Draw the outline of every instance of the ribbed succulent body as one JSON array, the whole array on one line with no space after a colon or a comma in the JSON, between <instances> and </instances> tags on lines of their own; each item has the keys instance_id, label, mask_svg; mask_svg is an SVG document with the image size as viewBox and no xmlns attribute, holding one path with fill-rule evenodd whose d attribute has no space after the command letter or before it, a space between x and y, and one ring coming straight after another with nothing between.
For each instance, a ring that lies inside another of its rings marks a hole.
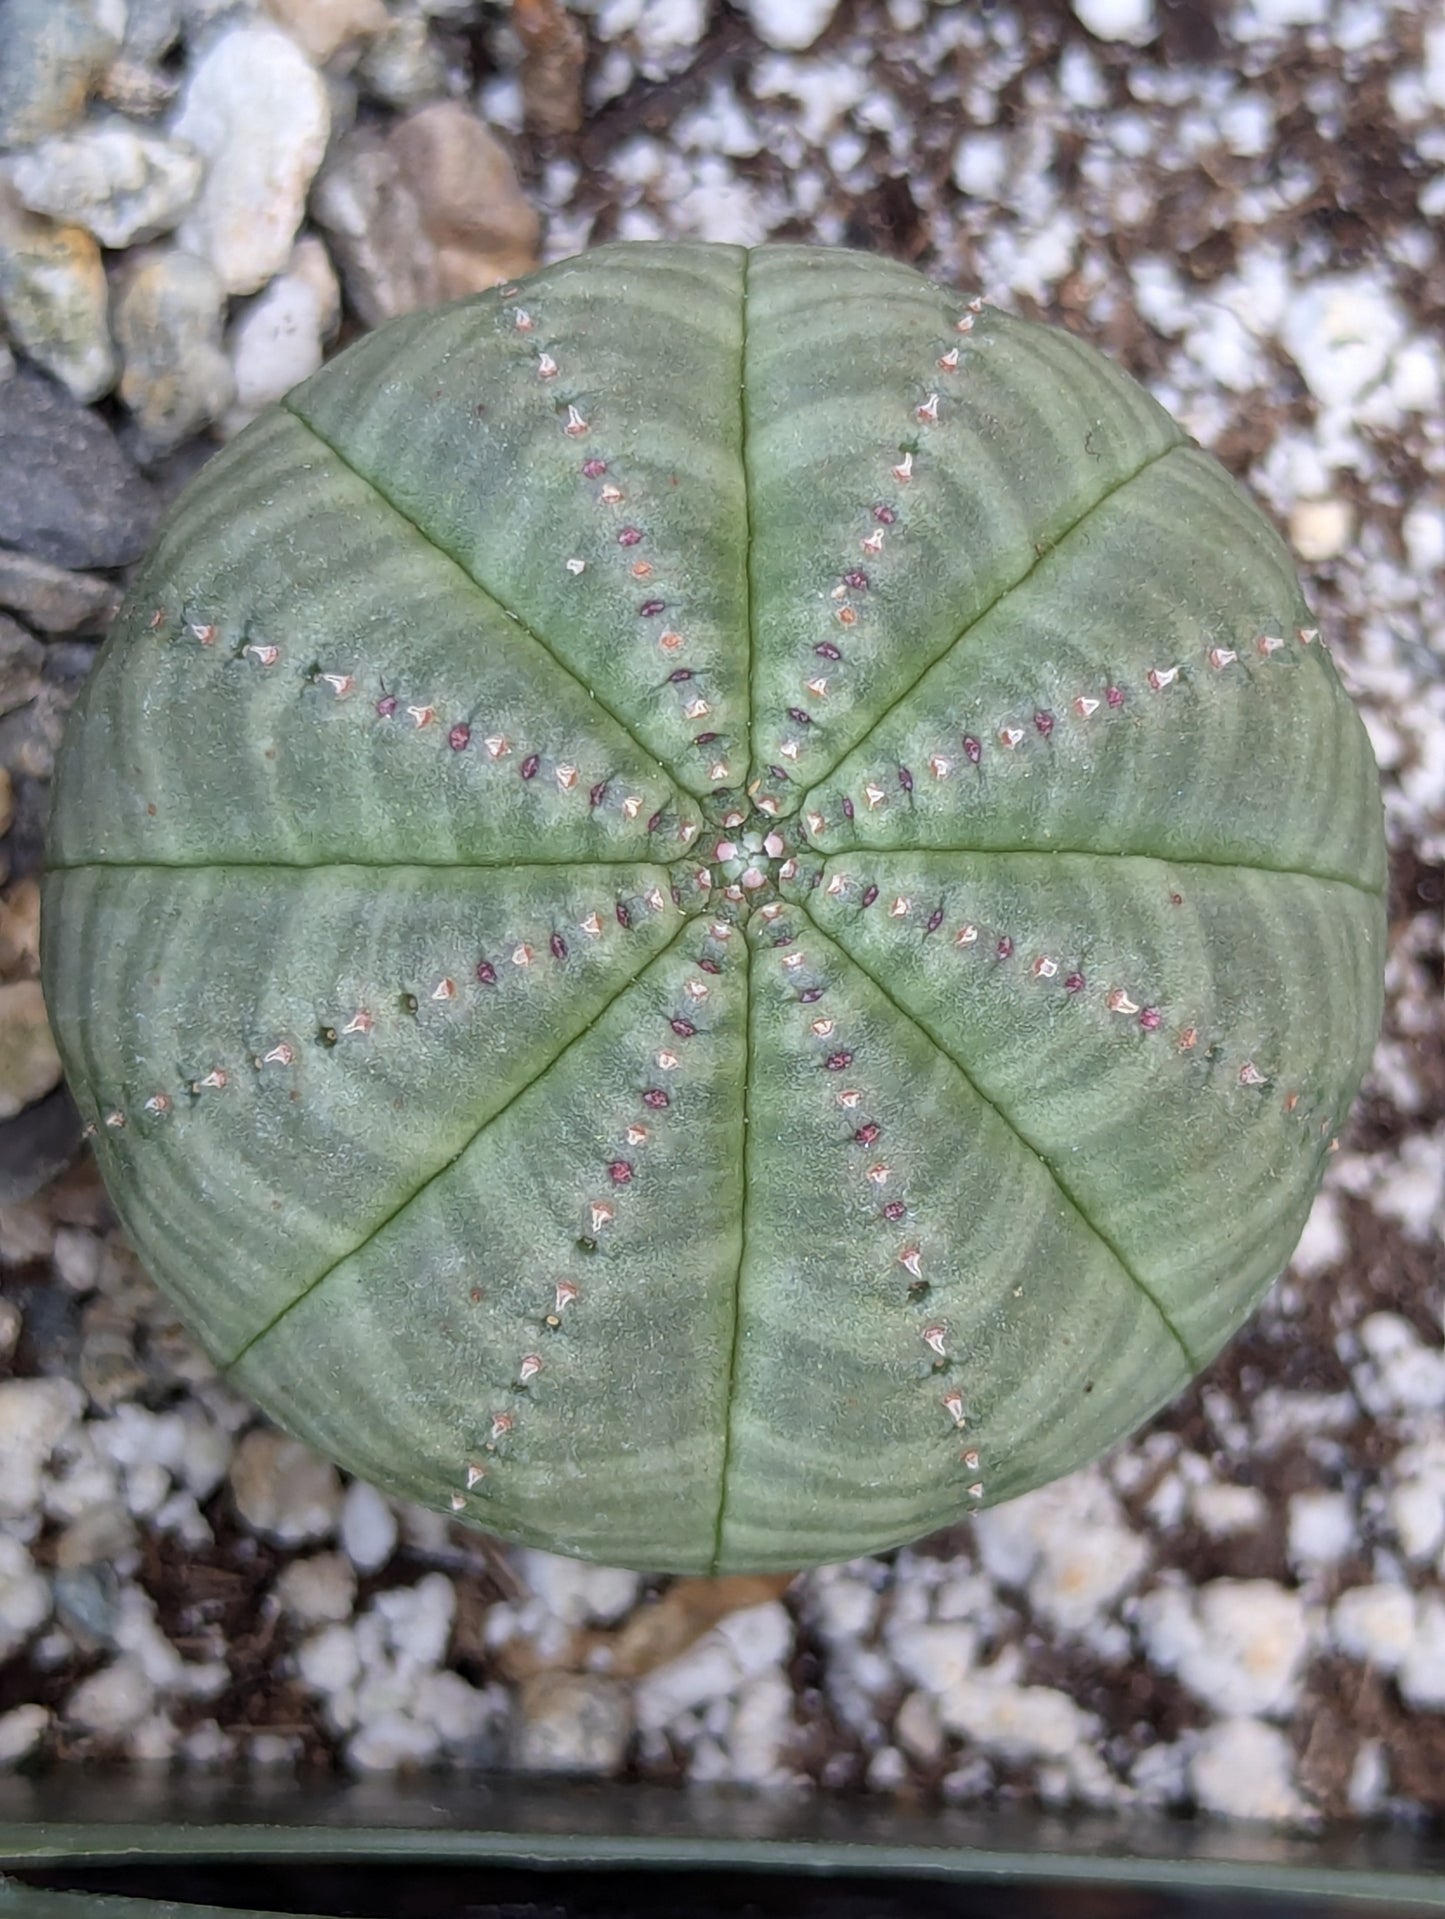
<instances>
[{"instance_id":1,"label":"ribbed succulent body","mask_svg":"<svg viewBox=\"0 0 1445 1919\"><path fill-rule=\"evenodd\" d=\"M44 900L45 982L56 1032L117 1207L140 1252L229 1377L291 1429L380 1486L550 1549L655 1569L785 1568L895 1544L1073 1469L1137 1424L1209 1361L1286 1262L1367 1059L1381 1012L1384 858L1376 772L1279 541L1247 499L1140 388L1071 336L1006 318L883 260L803 248L612 247L365 338L253 426L202 472L158 538L73 721L58 782Z\"/></svg>"}]
</instances>

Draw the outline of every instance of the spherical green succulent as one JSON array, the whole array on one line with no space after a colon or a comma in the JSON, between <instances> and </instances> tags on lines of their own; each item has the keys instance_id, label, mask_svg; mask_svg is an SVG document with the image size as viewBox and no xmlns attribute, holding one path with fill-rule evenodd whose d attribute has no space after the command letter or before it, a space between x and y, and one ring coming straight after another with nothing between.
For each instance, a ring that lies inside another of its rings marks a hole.
<instances>
[{"instance_id":1,"label":"spherical green succulent","mask_svg":"<svg viewBox=\"0 0 1445 1919\"><path fill-rule=\"evenodd\" d=\"M75 714L58 777L43 905L45 986L58 1040L124 1225L226 1375L295 1433L384 1488L552 1550L655 1569L787 1568L893 1545L1070 1471L1136 1425L1206 1365L1285 1264L1369 1055L1381 1011L1384 854L1376 769L1276 535L1228 476L1131 380L1069 334L1014 320L885 260L803 247L613 246L367 336L253 425L206 468L168 519Z\"/></svg>"}]
</instances>

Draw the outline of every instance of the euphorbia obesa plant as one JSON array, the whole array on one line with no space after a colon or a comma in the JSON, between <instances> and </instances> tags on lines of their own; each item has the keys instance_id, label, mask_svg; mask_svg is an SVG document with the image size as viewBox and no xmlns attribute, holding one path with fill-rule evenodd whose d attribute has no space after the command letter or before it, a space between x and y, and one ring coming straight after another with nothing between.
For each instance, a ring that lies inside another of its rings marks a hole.
<instances>
[{"instance_id":1,"label":"euphorbia obesa plant","mask_svg":"<svg viewBox=\"0 0 1445 1919\"><path fill-rule=\"evenodd\" d=\"M58 777L44 905L46 989L57 1035L124 1225L228 1377L303 1438L380 1485L521 1541L651 1569L788 1568L892 1545L1078 1467L1176 1393L1217 1352L1288 1258L1370 1051L1381 1008L1384 849L1372 755L1274 533L1236 486L1135 383L1070 335L1011 319L883 259L802 247L612 246L363 339L246 431L199 476L156 541L74 719Z\"/></svg>"}]
</instances>

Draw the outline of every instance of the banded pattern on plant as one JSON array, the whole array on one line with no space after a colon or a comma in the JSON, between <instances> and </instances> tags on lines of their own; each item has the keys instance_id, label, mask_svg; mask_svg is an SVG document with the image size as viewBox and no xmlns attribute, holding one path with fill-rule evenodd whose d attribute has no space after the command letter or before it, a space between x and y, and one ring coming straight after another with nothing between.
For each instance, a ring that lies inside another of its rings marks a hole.
<instances>
[{"instance_id":1,"label":"banded pattern on plant","mask_svg":"<svg viewBox=\"0 0 1445 1919\"><path fill-rule=\"evenodd\" d=\"M380 1486L539 1546L658 1570L793 1566L892 1545L1071 1470L1136 1425L1211 1359L1290 1255L1380 1021L1385 859L1374 762L1277 538L1247 499L1142 390L1089 348L861 254L687 246L611 247L366 337L249 429L204 470L163 528L76 714L60 768L44 902L46 994L116 1204L140 1251L225 1372L288 1427Z\"/></svg>"}]
</instances>

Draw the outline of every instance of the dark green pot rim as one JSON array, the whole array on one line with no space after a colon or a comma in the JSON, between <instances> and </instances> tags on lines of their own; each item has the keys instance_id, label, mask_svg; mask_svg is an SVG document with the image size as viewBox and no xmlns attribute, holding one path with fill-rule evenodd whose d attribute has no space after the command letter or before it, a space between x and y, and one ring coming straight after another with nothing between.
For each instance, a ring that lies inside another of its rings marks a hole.
<instances>
[{"instance_id":1,"label":"dark green pot rim","mask_svg":"<svg viewBox=\"0 0 1445 1919\"><path fill-rule=\"evenodd\" d=\"M514 1778L376 1780L302 1787L293 1780L243 1782L87 1771L83 1778L62 1774L0 1781L0 1870L206 1860L384 1862L610 1870L718 1870L987 1882L1034 1881L1445 1910L1445 1846L1424 1828L1329 1826L1312 1833L1151 1813L1120 1815L909 1807L886 1802Z\"/></svg>"}]
</instances>

